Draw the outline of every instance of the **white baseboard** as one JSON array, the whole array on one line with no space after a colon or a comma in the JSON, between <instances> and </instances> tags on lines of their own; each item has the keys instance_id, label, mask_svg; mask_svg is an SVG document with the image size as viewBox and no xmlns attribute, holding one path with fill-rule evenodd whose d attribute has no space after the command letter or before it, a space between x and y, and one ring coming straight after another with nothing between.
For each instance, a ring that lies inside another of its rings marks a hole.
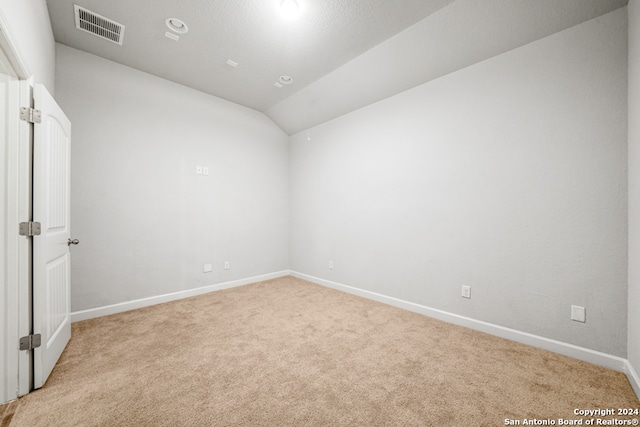
<instances>
[{"instance_id":1,"label":"white baseboard","mask_svg":"<svg viewBox=\"0 0 640 427\"><path fill-rule=\"evenodd\" d=\"M630 383L636 394L640 399L640 377L637 372L627 359L625 366L625 370L624 371L628 378Z\"/></svg>"},{"instance_id":2,"label":"white baseboard","mask_svg":"<svg viewBox=\"0 0 640 427\"><path fill-rule=\"evenodd\" d=\"M324 286L380 302L421 314L457 325L462 326L507 339L591 363L625 373L628 377L637 395L640 396L638 375L626 359L586 348L489 323L462 316L444 311L358 288L292 271L292 276Z\"/></svg>"},{"instance_id":3,"label":"white baseboard","mask_svg":"<svg viewBox=\"0 0 640 427\"><path fill-rule=\"evenodd\" d=\"M290 270L283 271L256 276L197 288L130 301L120 303L106 306L73 312L71 314L71 321L75 322L100 317L154 305L199 295L211 292L240 286L290 275Z\"/></svg>"}]
</instances>

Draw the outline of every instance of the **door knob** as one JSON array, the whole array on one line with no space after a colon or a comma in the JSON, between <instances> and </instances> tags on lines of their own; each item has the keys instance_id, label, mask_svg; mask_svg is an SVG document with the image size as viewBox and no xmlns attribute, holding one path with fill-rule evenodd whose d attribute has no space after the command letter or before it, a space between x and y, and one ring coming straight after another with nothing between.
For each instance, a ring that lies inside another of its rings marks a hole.
<instances>
[{"instance_id":1,"label":"door knob","mask_svg":"<svg viewBox=\"0 0 640 427\"><path fill-rule=\"evenodd\" d=\"M68 239L68 244L69 246L73 244L73 245L77 245L79 244L79 240L77 239Z\"/></svg>"}]
</instances>

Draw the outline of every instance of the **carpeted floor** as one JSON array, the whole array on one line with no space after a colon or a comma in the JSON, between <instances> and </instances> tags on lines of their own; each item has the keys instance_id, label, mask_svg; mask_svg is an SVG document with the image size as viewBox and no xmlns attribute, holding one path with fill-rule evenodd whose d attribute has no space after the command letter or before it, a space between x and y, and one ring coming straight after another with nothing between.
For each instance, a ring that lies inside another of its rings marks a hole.
<instances>
[{"instance_id":1,"label":"carpeted floor","mask_svg":"<svg viewBox=\"0 0 640 427\"><path fill-rule=\"evenodd\" d=\"M0 405L0 427L7 427L9 426L16 408L17 408L18 404L18 400L14 400L5 404Z\"/></svg>"},{"instance_id":2,"label":"carpeted floor","mask_svg":"<svg viewBox=\"0 0 640 427\"><path fill-rule=\"evenodd\" d=\"M640 408L640 404L624 374L329 289L291 277L287 277L73 324L73 337L44 388L20 399L10 427L33 426L487 426L506 425L508 419L591 419L573 414L575 409ZM631 420L638 417L611 416L598 418Z\"/></svg>"}]
</instances>

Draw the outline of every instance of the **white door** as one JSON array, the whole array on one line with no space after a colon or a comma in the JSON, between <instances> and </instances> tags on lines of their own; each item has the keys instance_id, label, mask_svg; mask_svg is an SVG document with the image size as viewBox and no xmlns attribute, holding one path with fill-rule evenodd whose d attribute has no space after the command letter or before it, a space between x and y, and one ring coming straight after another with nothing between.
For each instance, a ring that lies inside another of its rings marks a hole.
<instances>
[{"instance_id":1,"label":"white door","mask_svg":"<svg viewBox=\"0 0 640 427\"><path fill-rule=\"evenodd\" d=\"M70 122L43 85L36 85L34 89L34 108L42 113L40 123L34 124L33 169L33 221L41 223L41 234L33 237L33 332L41 335L41 345L34 349L34 388L40 388L44 384L71 337L70 294L70 160Z\"/></svg>"}]
</instances>

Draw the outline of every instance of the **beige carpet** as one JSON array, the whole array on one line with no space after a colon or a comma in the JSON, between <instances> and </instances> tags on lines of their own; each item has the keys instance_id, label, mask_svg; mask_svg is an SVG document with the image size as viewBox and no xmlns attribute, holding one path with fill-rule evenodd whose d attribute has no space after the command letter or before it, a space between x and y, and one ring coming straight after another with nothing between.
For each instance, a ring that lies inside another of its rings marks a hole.
<instances>
[{"instance_id":1,"label":"beige carpet","mask_svg":"<svg viewBox=\"0 0 640 427\"><path fill-rule=\"evenodd\" d=\"M573 415L574 409L621 408L640 408L640 404L624 374L439 321L293 278L287 277L73 324L72 339L44 388L20 399L10 427L35 426L492 426L505 425L505 419L586 419Z\"/></svg>"},{"instance_id":2,"label":"beige carpet","mask_svg":"<svg viewBox=\"0 0 640 427\"><path fill-rule=\"evenodd\" d=\"M7 427L9 426L16 408L17 408L18 404L18 399L13 401L2 405L0 405L0 427Z\"/></svg>"}]
</instances>

